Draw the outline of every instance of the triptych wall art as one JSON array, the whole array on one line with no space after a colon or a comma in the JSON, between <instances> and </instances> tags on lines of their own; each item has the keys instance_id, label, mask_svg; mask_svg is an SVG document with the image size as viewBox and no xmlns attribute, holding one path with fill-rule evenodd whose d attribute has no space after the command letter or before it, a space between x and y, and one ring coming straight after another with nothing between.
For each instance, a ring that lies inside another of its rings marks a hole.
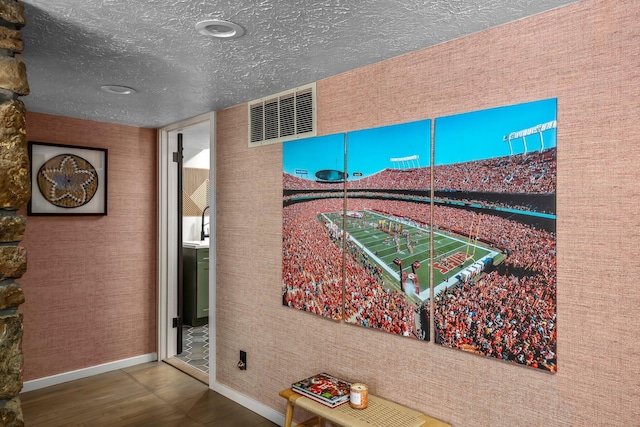
<instances>
[{"instance_id":1,"label":"triptych wall art","mask_svg":"<svg viewBox=\"0 0 640 427\"><path fill-rule=\"evenodd\" d=\"M433 340L436 344L551 372L556 372L556 246L555 227L557 99L533 102L390 126L283 143L283 305L324 317L423 341Z\"/></svg>"}]
</instances>

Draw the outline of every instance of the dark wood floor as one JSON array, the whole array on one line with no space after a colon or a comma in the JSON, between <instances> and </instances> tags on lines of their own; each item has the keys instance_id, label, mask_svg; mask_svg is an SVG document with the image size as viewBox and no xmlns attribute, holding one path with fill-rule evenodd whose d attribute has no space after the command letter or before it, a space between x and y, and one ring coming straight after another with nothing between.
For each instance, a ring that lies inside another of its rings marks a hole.
<instances>
[{"instance_id":1,"label":"dark wood floor","mask_svg":"<svg viewBox=\"0 0 640 427\"><path fill-rule=\"evenodd\" d=\"M226 427L241 426L272 427L277 425L238 404L209 389L207 385L162 362L152 362L20 394L25 424L29 427L83 426L90 427L104 426L167 427L215 426Z\"/></svg>"}]
</instances>

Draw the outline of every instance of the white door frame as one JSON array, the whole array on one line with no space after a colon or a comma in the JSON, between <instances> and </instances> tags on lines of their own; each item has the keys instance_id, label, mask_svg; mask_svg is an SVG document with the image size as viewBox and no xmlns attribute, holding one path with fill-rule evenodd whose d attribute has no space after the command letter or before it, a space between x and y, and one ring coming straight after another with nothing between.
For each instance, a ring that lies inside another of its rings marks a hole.
<instances>
[{"instance_id":1,"label":"white door frame","mask_svg":"<svg viewBox=\"0 0 640 427\"><path fill-rule=\"evenodd\" d=\"M210 163L209 176L211 192L209 215L210 220L209 297L209 385L215 384L215 364L216 344L215 340L216 262L216 204L215 119L215 111L160 128L158 136L159 151L158 162L158 187L159 191L158 212L158 330L157 340L159 361L176 355L177 330L172 327L172 319L177 316L177 266L175 262L177 255L177 198L175 184L177 180L177 172L173 160L173 153L177 151L177 138L170 138L170 133L177 132L187 127L209 121L210 125Z\"/></svg>"},{"instance_id":2,"label":"white door frame","mask_svg":"<svg viewBox=\"0 0 640 427\"><path fill-rule=\"evenodd\" d=\"M176 191L169 183L176 182L177 172L173 164L173 154L177 149L177 141L170 141L169 133L178 131L189 126L209 121L210 125L210 169L209 176L211 189L210 202L210 220L209 299L209 388L244 406L279 425L283 425L285 419L283 414L227 386L216 381L216 276L216 261L217 257L216 244L217 217L216 146L216 113L213 112L161 128L159 132L159 167L158 178L159 192L158 215L158 293L159 297L158 324L158 359L163 360L176 355L177 332L172 326L172 318L177 316L177 267L175 262L177 251L176 213L177 209Z\"/></svg>"}]
</instances>

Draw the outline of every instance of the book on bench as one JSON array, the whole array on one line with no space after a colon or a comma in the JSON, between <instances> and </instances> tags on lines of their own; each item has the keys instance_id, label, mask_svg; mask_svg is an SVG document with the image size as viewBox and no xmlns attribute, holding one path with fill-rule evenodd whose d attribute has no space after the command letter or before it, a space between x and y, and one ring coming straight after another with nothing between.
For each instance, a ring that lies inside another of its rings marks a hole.
<instances>
[{"instance_id":1,"label":"book on bench","mask_svg":"<svg viewBox=\"0 0 640 427\"><path fill-rule=\"evenodd\" d=\"M292 384L292 390L302 395L332 408L340 405L349 401L350 395L350 383L341 379L325 373L321 373Z\"/></svg>"}]
</instances>

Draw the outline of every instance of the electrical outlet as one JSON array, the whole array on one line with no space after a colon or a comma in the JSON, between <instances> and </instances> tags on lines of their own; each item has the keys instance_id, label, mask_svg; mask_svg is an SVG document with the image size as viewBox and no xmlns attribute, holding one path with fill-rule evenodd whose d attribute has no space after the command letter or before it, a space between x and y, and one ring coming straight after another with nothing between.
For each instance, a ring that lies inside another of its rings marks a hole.
<instances>
[{"instance_id":1,"label":"electrical outlet","mask_svg":"<svg viewBox=\"0 0 640 427\"><path fill-rule=\"evenodd\" d=\"M246 370L247 368L247 355L245 351L240 350L240 360L238 364L239 369L242 370Z\"/></svg>"}]
</instances>

